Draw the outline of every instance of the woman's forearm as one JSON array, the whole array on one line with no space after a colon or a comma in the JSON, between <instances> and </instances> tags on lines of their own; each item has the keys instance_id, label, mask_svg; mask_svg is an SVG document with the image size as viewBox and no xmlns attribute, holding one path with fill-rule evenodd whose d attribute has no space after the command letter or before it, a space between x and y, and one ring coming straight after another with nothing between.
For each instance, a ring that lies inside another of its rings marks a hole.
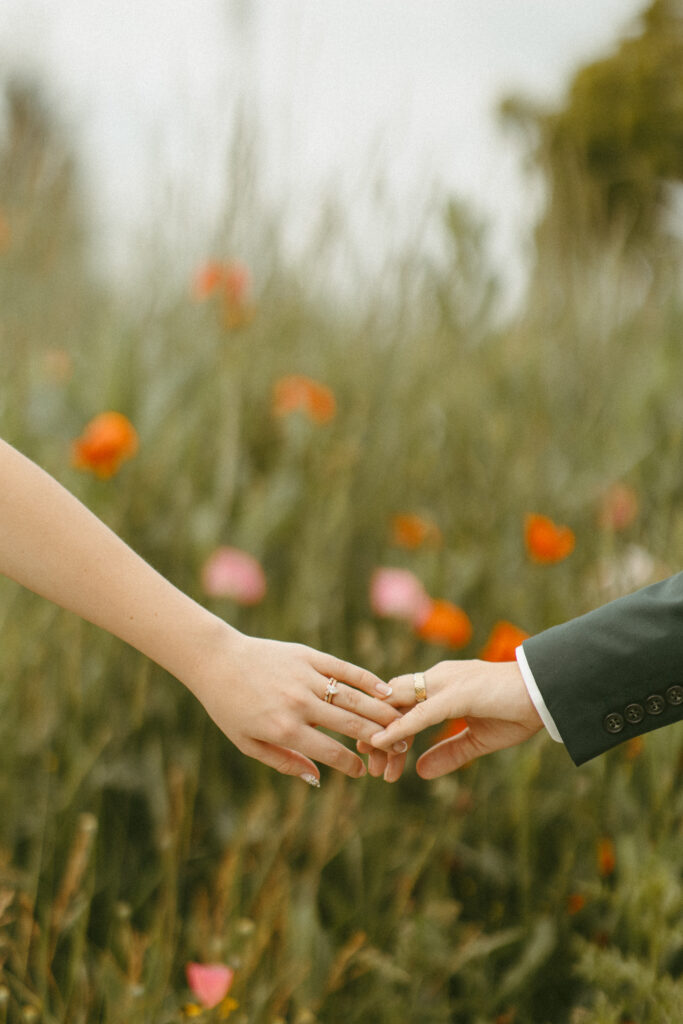
<instances>
[{"instance_id":1,"label":"woman's forearm","mask_svg":"<svg viewBox=\"0 0 683 1024\"><path fill-rule=\"evenodd\" d=\"M366 771L362 761L342 744L319 731L318 726L367 742L379 726L388 725L399 713L377 698L387 694L388 687L372 673L306 646L246 637L186 596L152 568L53 478L4 442L0 441L0 572L124 640L181 680L199 699L213 719L240 750L287 774L301 775L308 783L317 784L318 771L313 757L357 778ZM403 760L390 758L385 777L393 780L400 775Z\"/></svg>"},{"instance_id":2,"label":"woman's forearm","mask_svg":"<svg viewBox=\"0 0 683 1024\"><path fill-rule=\"evenodd\" d=\"M218 629L225 632L227 625L177 589L134 552L126 544L58 482L6 443L0 440L0 571L15 581L121 638L184 681L194 678L195 660Z\"/></svg>"}]
</instances>

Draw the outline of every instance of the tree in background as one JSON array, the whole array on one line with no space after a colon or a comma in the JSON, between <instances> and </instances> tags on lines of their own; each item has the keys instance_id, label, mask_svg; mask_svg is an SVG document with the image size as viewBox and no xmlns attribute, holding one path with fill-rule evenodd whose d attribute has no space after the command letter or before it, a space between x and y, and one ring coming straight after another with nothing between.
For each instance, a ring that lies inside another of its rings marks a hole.
<instances>
[{"instance_id":1,"label":"tree in background","mask_svg":"<svg viewBox=\"0 0 683 1024\"><path fill-rule=\"evenodd\" d=\"M571 82L563 108L551 112L516 96L506 99L501 106L502 117L525 137L531 167L541 172L548 199L537 232L539 260L554 273L572 257L586 263L597 250L604 252L605 244L652 259L656 252L672 253L671 210L675 187L683 184L683 3L679 0L653 0L634 27L611 54L581 68Z\"/></svg>"}]
</instances>

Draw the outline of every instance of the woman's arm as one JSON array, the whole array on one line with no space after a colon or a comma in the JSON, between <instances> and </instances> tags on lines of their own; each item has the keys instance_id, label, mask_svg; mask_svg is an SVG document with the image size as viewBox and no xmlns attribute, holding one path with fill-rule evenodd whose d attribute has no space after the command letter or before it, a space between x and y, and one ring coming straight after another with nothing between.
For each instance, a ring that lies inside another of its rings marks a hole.
<instances>
[{"instance_id":1,"label":"woman's arm","mask_svg":"<svg viewBox=\"0 0 683 1024\"><path fill-rule=\"evenodd\" d=\"M387 686L367 671L304 646L246 637L185 595L152 568L58 482L6 443L0 440L0 573L119 637L168 670L194 693L225 734L244 752L287 774L299 774L315 784L319 772L312 758L356 777L365 773L363 762L346 747L315 729L318 725L354 738L369 739L379 724L386 725L399 714L376 697L386 696ZM323 699L330 676L344 682L330 703Z\"/></svg>"}]
</instances>

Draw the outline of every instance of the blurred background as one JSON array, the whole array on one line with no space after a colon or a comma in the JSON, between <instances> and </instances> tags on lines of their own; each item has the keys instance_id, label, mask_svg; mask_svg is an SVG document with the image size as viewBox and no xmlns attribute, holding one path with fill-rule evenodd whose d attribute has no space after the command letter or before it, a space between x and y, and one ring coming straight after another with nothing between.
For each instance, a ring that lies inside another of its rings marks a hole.
<instances>
[{"instance_id":1,"label":"blurred background","mask_svg":"<svg viewBox=\"0 0 683 1024\"><path fill-rule=\"evenodd\" d=\"M305 642L366 665L385 678L450 657L511 659L519 639L680 569L683 546L682 426L683 8L679 0L427 2L110 2L2 0L0 21L0 434L54 474L172 581L246 632ZM409 768L396 786L324 774L320 793L239 755L177 682L118 642L4 580L0 593L0 1021L175 1022L190 1018L250 1024L410 1021L474 1024L678 1022L683 1001L681 911L681 745L675 728L647 735L580 769L546 736L427 785ZM224 992L213 1008L185 970L190 962L221 964Z\"/></svg>"}]
</instances>

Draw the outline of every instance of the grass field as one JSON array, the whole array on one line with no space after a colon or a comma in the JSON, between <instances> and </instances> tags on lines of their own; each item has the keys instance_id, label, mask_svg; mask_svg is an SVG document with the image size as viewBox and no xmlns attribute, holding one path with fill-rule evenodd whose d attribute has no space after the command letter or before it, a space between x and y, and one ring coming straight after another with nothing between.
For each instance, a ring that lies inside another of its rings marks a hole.
<instances>
[{"instance_id":1,"label":"grass field","mask_svg":"<svg viewBox=\"0 0 683 1024\"><path fill-rule=\"evenodd\" d=\"M385 677L432 664L454 652L422 642L407 624L378 618L369 605L369 581L376 567L408 567L435 596L464 608L473 623L473 640L456 656L477 657L496 622L507 619L531 634L681 567L683 552L683 307L678 266L637 268L616 248L548 283L540 273L522 309L504 320L497 316L485 237L466 212L442 197L425 220L443 240L441 261L403 252L375 287L335 303L320 285L346 245L343 222L303 262L287 262L275 222L257 204L227 213L207 260L240 261L251 276L248 296L194 295L191 280L150 259L133 296L113 294L87 270L77 185L51 154L49 136L18 130L0 166L0 434L55 475L173 582L248 633L301 641L363 664ZM562 747L544 737L428 784L409 767L399 784L349 780L324 769L319 793L248 760L232 747L182 686L131 649L7 581L0 583L0 1022L168 1024L190 1018L187 962L218 962L235 968L230 1003L195 1018L245 1024L626 1024L680 1024L683 995L681 733L663 729L577 770ZM72 468L71 444L92 417L108 409L124 413L139 434L139 452L107 480ZM200 572L207 556L220 545L237 546L259 559L269 584L265 599L251 608L203 594ZM332 390L336 413L322 423L301 412L275 416L272 389L289 374L305 375ZM529 513L544 514L575 532L575 551L557 564L536 564L524 548L524 522ZM394 542L392 517L413 513L437 527L440 540L405 549ZM630 522L605 524L598 513L614 484L624 484L635 503Z\"/></svg>"}]
</instances>

